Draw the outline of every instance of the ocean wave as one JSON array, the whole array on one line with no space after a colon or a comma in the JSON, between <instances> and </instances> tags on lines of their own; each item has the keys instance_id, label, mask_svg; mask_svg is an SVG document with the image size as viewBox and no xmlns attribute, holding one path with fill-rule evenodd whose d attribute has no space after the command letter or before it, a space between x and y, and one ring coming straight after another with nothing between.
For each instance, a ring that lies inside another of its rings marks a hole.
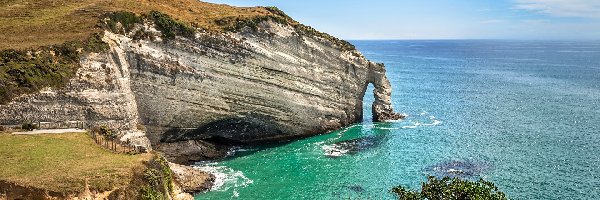
<instances>
[{"instance_id":1,"label":"ocean wave","mask_svg":"<svg viewBox=\"0 0 600 200\"><path fill-rule=\"evenodd\" d=\"M436 126L442 123L442 121L438 120L435 116L431 115L427 117L430 122L431 123L424 123L417 121L412 121L414 120L409 121L413 124L409 125L407 125L400 127L403 129L412 129L416 128L420 126ZM427 112L423 111L420 116L427 115Z\"/></svg>"},{"instance_id":2,"label":"ocean wave","mask_svg":"<svg viewBox=\"0 0 600 200\"><path fill-rule=\"evenodd\" d=\"M233 193L234 197L237 192L236 188L240 188L240 187L244 188L253 183L253 181L245 176L243 172L234 170L228 167L224 166L218 166L218 163L198 163L194 168L207 172L215 176L215 180L213 185L210 191L226 191L232 188L234 189Z\"/></svg>"}]
</instances>

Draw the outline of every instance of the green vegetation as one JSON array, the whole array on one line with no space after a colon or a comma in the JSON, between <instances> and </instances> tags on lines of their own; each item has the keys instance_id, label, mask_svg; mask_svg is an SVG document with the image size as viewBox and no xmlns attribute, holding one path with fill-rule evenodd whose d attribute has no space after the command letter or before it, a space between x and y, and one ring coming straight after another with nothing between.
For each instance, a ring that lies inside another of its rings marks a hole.
<instances>
[{"instance_id":1,"label":"green vegetation","mask_svg":"<svg viewBox=\"0 0 600 200\"><path fill-rule=\"evenodd\" d=\"M155 22L157 29L161 31L163 39L174 39L176 35L180 35L186 37L193 37L195 33L195 29L189 26L182 22L175 20L168 15L162 13L158 11L151 11L149 17Z\"/></svg>"},{"instance_id":2,"label":"green vegetation","mask_svg":"<svg viewBox=\"0 0 600 200\"><path fill-rule=\"evenodd\" d=\"M0 161L0 180L26 186L30 186L54 192L67 193L77 193L83 191L86 181L92 191L107 191L117 188L128 187L136 178L135 171L143 171L145 162L151 159L151 154L130 155L120 154L115 154L103 149L98 145L85 133L70 133L66 134L20 135L0 134Z\"/></svg>"},{"instance_id":3,"label":"green vegetation","mask_svg":"<svg viewBox=\"0 0 600 200\"><path fill-rule=\"evenodd\" d=\"M148 168L144 172L144 178L147 183L147 185L141 188L139 192L140 194L140 199L145 200L152 200L167 199L168 194L172 194L173 190L173 180L174 182L173 174L165 158L159 155L152 160L148 164Z\"/></svg>"},{"instance_id":4,"label":"green vegetation","mask_svg":"<svg viewBox=\"0 0 600 200\"><path fill-rule=\"evenodd\" d=\"M134 27L135 24L142 23L143 19L139 16L138 17L135 13L123 11L119 11L108 14L108 20L106 21L107 27L110 30L115 33L125 34L131 32L131 31Z\"/></svg>"},{"instance_id":5,"label":"green vegetation","mask_svg":"<svg viewBox=\"0 0 600 200\"><path fill-rule=\"evenodd\" d=\"M270 20L282 24L288 24L288 20L279 16L256 16L258 17L250 18L229 17L216 20L216 24L222 26L227 31L238 32L242 30L247 27L254 31L258 31L258 25L262 22Z\"/></svg>"},{"instance_id":6,"label":"green vegetation","mask_svg":"<svg viewBox=\"0 0 600 200\"><path fill-rule=\"evenodd\" d=\"M38 128L37 125L30 123L24 123L23 125L22 123L21 129L29 131L32 131Z\"/></svg>"},{"instance_id":7,"label":"green vegetation","mask_svg":"<svg viewBox=\"0 0 600 200\"><path fill-rule=\"evenodd\" d=\"M106 51L109 46L101 40L102 35L96 33L86 41L72 41L59 45L26 50L4 50L0 51L0 104L5 104L13 98L19 95L38 91L45 87L62 87L74 76L79 66L79 59L83 53Z\"/></svg>"},{"instance_id":8,"label":"green vegetation","mask_svg":"<svg viewBox=\"0 0 600 200\"><path fill-rule=\"evenodd\" d=\"M408 190L402 186L398 186L392 189L393 193L397 194L398 198L402 200L422 200L426 199L431 200L507 200L507 198L503 192L499 191L497 187L492 183L481 179L476 182L469 181L456 178L452 179L448 177L440 179L430 176L427 183L422 184L421 192Z\"/></svg>"}]
</instances>

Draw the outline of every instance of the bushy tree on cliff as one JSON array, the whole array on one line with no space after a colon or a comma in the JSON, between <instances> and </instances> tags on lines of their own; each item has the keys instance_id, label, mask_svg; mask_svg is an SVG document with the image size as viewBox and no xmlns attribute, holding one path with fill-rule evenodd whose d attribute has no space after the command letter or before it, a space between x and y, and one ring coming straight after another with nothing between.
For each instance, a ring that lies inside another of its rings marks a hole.
<instances>
[{"instance_id":1,"label":"bushy tree on cliff","mask_svg":"<svg viewBox=\"0 0 600 200\"><path fill-rule=\"evenodd\" d=\"M426 199L431 200L506 200L508 199L503 192L499 191L497 187L492 183L481 179L475 182L456 178L453 179L446 177L439 179L433 176L429 176L427 182L422 184L421 192L409 190L401 186L393 187L392 192L396 194L400 200L422 200Z\"/></svg>"}]
</instances>

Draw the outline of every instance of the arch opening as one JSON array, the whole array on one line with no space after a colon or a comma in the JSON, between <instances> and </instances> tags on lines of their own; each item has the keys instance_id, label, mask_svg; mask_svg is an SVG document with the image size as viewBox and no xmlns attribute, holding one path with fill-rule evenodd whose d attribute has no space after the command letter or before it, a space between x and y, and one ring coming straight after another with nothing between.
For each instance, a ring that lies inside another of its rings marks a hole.
<instances>
[{"instance_id":1,"label":"arch opening","mask_svg":"<svg viewBox=\"0 0 600 200\"><path fill-rule=\"evenodd\" d=\"M360 120L364 123L373 123L372 106L375 102L375 94L374 96L375 87L373 83L367 83L366 87L363 94L362 101L362 120Z\"/></svg>"}]
</instances>

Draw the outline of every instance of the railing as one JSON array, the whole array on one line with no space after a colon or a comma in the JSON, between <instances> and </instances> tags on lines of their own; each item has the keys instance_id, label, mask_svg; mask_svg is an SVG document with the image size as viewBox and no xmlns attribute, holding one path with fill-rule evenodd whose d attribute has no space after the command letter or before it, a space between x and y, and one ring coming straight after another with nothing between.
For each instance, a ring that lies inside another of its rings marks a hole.
<instances>
[{"instance_id":1,"label":"railing","mask_svg":"<svg viewBox=\"0 0 600 200\"><path fill-rule=\"evenodd\" d=\"M71 129L69 128L85 129L86 127L86 125L84 121L67 121L65 122L41 122L33 123L38 126L36 127L39 129Z\"/></svg>"}]
</instances>

